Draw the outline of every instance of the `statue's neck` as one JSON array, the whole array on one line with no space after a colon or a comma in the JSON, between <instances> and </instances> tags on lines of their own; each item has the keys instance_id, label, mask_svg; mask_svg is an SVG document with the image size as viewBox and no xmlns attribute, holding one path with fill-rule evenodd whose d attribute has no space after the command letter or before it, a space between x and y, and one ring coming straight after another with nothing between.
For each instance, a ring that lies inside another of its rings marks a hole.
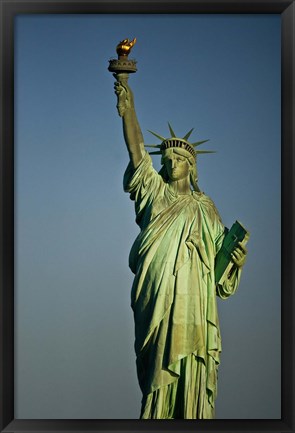
<instances>
[{"instance_id":1,"label":"statue's neck","mask_svg":"<svg viewBox=\"0 0 295 433\"><path fill-rule=\"evenodd\" d=\"M190 181L189 177L188 177L183 179L172 181L174 180L170 180L170 182L169 182L175 194L190 194L191 192Z\"/></svg>"}]
</instances>

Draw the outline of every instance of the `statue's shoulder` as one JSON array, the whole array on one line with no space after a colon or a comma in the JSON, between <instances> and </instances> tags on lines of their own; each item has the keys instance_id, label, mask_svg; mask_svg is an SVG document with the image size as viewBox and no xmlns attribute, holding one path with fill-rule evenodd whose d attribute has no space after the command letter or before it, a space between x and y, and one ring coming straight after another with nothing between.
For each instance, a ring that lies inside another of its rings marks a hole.
<instances>
[{"instance_id":1,"label":"statue's shoulder","mask_svg":"<svg viewBox=\"0 0 295 433\"><path fill-rule=\"evenodd\" d=\"M214 216L221 220L221 218L213 200L207 195L203 192L198 192L194 191L194 197L199 203L206 211L209 215L209 216L214 217Z\"/></svg>"},{"instance_id":2,"label":"statue's shoulder","mask_svg":"<svg viewBox=\"0 0 295 433\"><path fill-rule=\"evenodd\" d=\"M203 192L199 192L195 191L193 193L194 198L202 204L206 205L210 207L215 207L215 205L213 201L208 195Z\"/></svg>"}]
</instances>

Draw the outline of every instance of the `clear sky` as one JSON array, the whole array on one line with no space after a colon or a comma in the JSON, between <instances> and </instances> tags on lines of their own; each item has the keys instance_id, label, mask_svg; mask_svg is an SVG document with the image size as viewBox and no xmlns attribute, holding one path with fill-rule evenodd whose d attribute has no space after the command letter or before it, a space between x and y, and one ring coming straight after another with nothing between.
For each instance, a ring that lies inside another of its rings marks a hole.
<instances>
[{"instance_id":1,"label":"clear sky","mask_svg":"<svg viewBox=\"0 0 295 433\"><path fill-rule=\"evenodd\" d=\"M248 246L249 254L240 286L236 294L228 300L218 302L223 342L217 402L217 418L280 418L280 166L280 15L89 15L20 15L16 18L15 59L16 267L16 418L138 418L141 398L136 376L132 311L130 307L130 292L133 276L128 267L129 250L139 230L135 223L133 203L123 191L122 180L128 157L123 138L121 120L117 115L112 74L107 70L108 60L116 55L115 48L121 39L138 37L131 56L138 60L138 72L130 77L129 82L134 92L137 112L146 143L155 143L148 129L169 136L167 122L170 121L177 135L182 136L193 127L192 141L211 139L202 147L218 153L198 157L199 187L213 199L227 227L238 219L249 229L251 236ZM158 156L153 163L160 169Z\"/></svg>"}]
</instances>

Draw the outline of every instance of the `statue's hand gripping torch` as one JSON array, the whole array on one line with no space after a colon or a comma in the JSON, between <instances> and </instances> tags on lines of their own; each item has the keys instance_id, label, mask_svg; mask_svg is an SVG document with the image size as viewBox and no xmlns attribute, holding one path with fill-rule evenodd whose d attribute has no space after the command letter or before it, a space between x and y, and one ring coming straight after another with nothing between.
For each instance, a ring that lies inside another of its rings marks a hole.
<instances>
[{"instance_id":1,"label":"statue's hand gripping torch","mask_svg":"<svg viewBox=\"0 0 295 433\"><path fill-rule=\"evenodd\" d=\"M113 75L117 81L115 83L115 93L117 96L117 109L120 116L122 117L127 109L133 107L133 96L132 92L127 83L130 73L134 73L137 71L136 64L136 60L127 58L132 48L136 42L136 37L132 41L125 39L118 44L116 48L116 51L118 55L118 59L110 59L109 64L108 70L113 73Z\"/></svg>"}]
</instances>

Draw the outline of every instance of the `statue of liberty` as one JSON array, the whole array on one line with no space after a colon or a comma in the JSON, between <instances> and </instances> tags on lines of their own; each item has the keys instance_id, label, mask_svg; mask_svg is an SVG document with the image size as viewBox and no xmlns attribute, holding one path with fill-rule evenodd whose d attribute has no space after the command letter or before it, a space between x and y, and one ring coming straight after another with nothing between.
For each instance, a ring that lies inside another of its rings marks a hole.
<instances>
[{"instance_id":1,"label":"statue of liberty","mask_svg":"<svg viewBox=\"0 0 295 433\"><path fill-rule=\"evenodd\" d=\"M130 160L124 176L124 189L135 203L136 222L141 230L130 251L129 265L135 276L131 292L131 305L134 313L135 329L135 347L138 381L143 394L140 419L214 419L214 409L217 392L217 377L220 360L221 342L216 296L225 299L235 293L239 283L246 256L244 244L240 242L231 255L232 267L221 283L215 281L215 258L223 243L226 231L213 201L198 188L196 163L198 155L207 151L198 150L198 146L204 142L191 143L189 139L192 130L179 139L169 124L169 137L153 133L160 141L151 153L161 155L162 169L158 172L154 169L150 155L145 149L143 137L136 115L133 94L127 82L129 70L110 69L116 78L115 91L118 100L117 107L123 122L123 132ZM116 51L126 60L126 53L119 52L122 45L131 48L128 40L124 40Z\"/></svg>"}]
</instances>

